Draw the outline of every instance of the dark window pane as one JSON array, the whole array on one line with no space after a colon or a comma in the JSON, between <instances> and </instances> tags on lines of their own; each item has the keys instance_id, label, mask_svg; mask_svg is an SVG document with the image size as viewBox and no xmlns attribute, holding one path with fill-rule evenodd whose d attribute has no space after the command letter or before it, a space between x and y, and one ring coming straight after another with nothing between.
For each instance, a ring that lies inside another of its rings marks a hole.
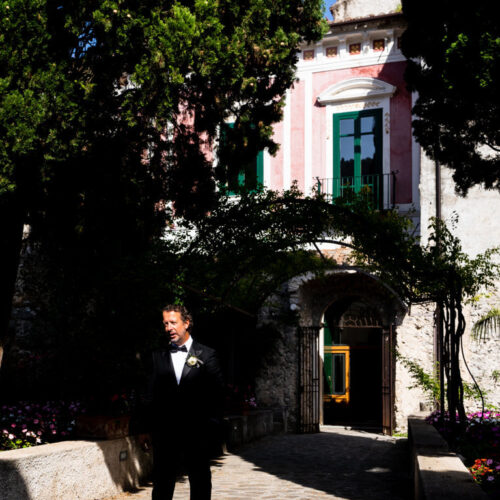
<instances>
[{"instance_id":1,"label":"dark window pane","mask_svg":"<svg viewBox=\"0 0 500 500\"><path fill-rule=\"evenodd\" d=\"M333 355L333 377L334 381L333 388L333 394L340 395L345 394L345 353L337 353Z\"/></svg>"},{"instance_id":2,"label":"dark window pane","mask_svg":"<svg viewBox=\"0 0 500 500\"><path fill-rule=\"evenodd\" d=\"M340 137L340 173L341 177L352 176L354 175L354 137L350 136L346 137Z\"/></svg>"},{"instance_id":3,"label":"dark window pane","mask_svg":"<svg viewBox=\"0 0 500 500\"><path fill-rule=\"evenodd\" d=\"M375 136L371 134L366 135L361 135L361 175L366 175L379 173L377 171L377 167L375 159L376 155L376 150L374 140Z\"/></svg>"},{"instance_id":4,"label":"dark window pane","mask_svg":"<svg viewBox=\"0 0 500 500\"><path fill-rule=\"evenodd\" d=\"M339 121L340 127L340 135L343 135L354 134L354 119L350 118L348 119L342 119Z\"/></svg>"},{"instance_id":5,"label":"dark window pane","mask_svg":"<svg viewBox=\"0 0 500 500\"><path fill-rule=\"evenodd\" d=\"M367 116L365 117L361 117L361 133L373 133L375 129L375 117L373 116Z\"/></svg>"},{"instance_id":6,"label":"dark window pane","mask_svg":"<svg viewBox=\"0 0 500 500\"><path fill-rule=\"evenodd\" d=\"M239 178L240 176L238 172L230 172L228 176L228 187L230 191L237 191L239 188L240 184L240 180Z\"/></svg>"},{"instance_id":7,"label":"dark window pane","mask_svg":"<svg viewBox=\"0 0 500 500\"><path fill-rule=\"evenodd\" d=\"M256 189L257 185L257 179L256 160L252 160L247 162L244 166L244 179L243 183L246 189Z\"/></svg>"}]
</instances>

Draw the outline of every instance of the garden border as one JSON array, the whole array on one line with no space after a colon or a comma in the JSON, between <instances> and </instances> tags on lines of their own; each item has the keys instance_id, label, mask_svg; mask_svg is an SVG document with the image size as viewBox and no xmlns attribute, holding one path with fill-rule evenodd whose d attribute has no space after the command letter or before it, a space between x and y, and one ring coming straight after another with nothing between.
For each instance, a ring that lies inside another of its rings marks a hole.
<instances>
[{"instance_id":1,"label":"garden border","mask_svg":"<svg viewBox=\"0 0 500 500\"><path fill-rule=\"evenodd\" d=\"M152 454L142 451L138 435L112 440L88 441L66 441L27 448L0 452L0 490L3 500L46 500L63 499L68 500L79 499L83 500L105 498L140 486L141 482L150 475L152 467ZM284 417L271 410L254 410L245 415L226 416L226 449L232 450L243 444L258 438L275 432L275 423Z\"/></svg>"},{"instance_id":2,"label":"garden border","mask_svg":"<svg viewBox=\"0 0 500 500\"><path fill-rule=\"evenodd\" d=\"M474 482L471 474L457 455L449 450L447 443L433 426L425 422L425 417L422 413L408 417L408 436L410 448L415 500L458 500L462 499L485 500L490 497Z\"/></svg>"}]
</instances>

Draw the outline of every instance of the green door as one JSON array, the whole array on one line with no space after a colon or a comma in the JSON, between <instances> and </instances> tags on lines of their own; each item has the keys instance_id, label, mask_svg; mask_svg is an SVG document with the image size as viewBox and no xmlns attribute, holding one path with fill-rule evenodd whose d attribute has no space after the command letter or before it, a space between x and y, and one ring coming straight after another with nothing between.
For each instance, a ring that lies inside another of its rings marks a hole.
<instances>
[{"instance_id":1,"label":"green door","mask_svg":"<svg viewBox=\"0 0 500 500\"><path fill-rule=\"evenodd\" d=\"M382 109L336 114L333 115L333 159L334 157L332 191L333 197L341 197L346 195L346 191L350 190L357 193L361 191L369 193L379 208L382 201L383 182L382 171Z\"/></svg>"}]
</instances>

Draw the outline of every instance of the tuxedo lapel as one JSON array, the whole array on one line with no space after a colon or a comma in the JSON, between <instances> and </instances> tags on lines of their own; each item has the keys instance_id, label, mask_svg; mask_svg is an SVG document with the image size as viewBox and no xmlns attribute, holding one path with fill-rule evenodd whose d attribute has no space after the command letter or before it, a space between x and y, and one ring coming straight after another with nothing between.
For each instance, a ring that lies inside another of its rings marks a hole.
<instances>
[{"instance_id":1,"label":"tuxedo lapel","mask_svg":"<svg viewBox=\"0 0 500 500\"><path fill-rule=\"evenodd\" d=\"M172 377L175 382L177 386L177 381L171 355L169 350L165 350L167 351L162 351L162 356L163 366L165 371L171 379Z\"/></svg>"},{"instance_id":2,"label":"tuxedo lapel","mask_svg":"<svg viewBox=\"0 0 500 500\"><path fill-rule=\"evenodd\" d=\"M203 351L197 343L193 341L193 342L187 356L183 369L181 376L180 385L184 380L184 379L190 376L191 372L197 368L196 366L192 367L191 367L187 364L187 360L193 355L200 359L201 355Z\"/></svg>"}]
</instances>

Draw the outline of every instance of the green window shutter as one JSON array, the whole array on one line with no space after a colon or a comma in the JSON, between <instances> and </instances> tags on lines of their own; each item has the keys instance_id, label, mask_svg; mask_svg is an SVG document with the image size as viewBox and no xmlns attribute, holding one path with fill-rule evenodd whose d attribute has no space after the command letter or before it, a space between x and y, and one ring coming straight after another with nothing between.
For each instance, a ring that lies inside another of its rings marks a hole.
<instances>
[{"instance_id":1,"label":"green window shutter","mask_svg":"<svg viewBox=\"0 0 500 500\"><path fill-rule=\"evenodd\" d=\"M244 188L250 190L256 190L263 184L264 172L264 154L262 150L257 153L256 157L249 160L242 165L239 171L229 176L228 181L228 189L230 195L236 195L241 188ZM225 140L226 135L224 131L225 126L226 127L234 128L234 123L227 123L222 127L221 137L221 141Z\"/></svg>"},{"instance_id":2,"label":"green window shutter","mask_svg":"<svg viewBox=\"0 0 500 500\"><path fill-rule=\"evenodd\" d=\"M332 336L331 331L329 326L325 322L324 327L324 345L327 346L331 346L332 344Z\"/></svg>"},{"instance_id":3,"label":"green window shutter","mask_svg":"<svg viewBox=\"0 0 500 500\"><path fill-rule=\"evenodd\" d=\"M256 184L255 188L256 190L259 185L263 185L264 179L264 151L262 150L258 152L256 160Z\"/></svg>"}]
</instances>

